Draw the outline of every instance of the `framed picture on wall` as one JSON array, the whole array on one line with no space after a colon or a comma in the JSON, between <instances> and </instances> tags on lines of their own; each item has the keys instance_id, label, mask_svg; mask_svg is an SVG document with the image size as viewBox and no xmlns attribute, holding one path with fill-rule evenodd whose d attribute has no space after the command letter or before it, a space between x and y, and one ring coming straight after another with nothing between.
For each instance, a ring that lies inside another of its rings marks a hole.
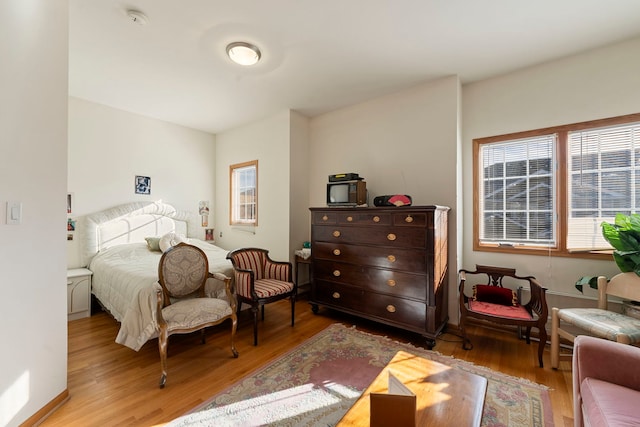
<instances>
[{"instance_id":1,"label":"framed picture on wall","mask_svg":"<svg viewBox=\"0 0 640 427\"><path fill-rule=\"evenodd\" d=\"M135 193L138 194L142 194L149 195L151 191L150 190L150 177L144 176L136 176L135 179Z\"/></svg>"}]
</instances>

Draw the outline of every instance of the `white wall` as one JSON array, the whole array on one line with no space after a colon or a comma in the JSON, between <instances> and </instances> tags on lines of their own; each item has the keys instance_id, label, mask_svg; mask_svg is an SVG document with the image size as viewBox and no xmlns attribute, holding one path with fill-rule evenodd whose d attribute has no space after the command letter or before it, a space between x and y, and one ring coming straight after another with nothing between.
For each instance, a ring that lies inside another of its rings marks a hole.
<instances>
[{"instance_id":1,"label":"white wall","mask_svg":"<svg viewBox=\"0 0 640 427\"><path fill-rule=\"evenodd\" d=\"M460 85L457 77L449 77L423 84L408 90L328 113L311 119L309 186L310 206L325 206L328 175L347 172L354 172L365 178L369 192L369 204L373 207L373 197L380 195L401 193L412 196L413 205L442 205L452 207L449 216L449 315L453 322L457 322L457 256L456 214L457 180L456 164L459 128L459 101Z\"/></svg>"},{"instance_id":2,"label":"white wall","mask_svg":"<svg viewBox=\"0 0 640 427\"><path fill-rule=\"evenodd\" d=\"M0 425L17 426L64 392L67 386L66 242L65 213L67 146L68 4L63 0L10 0L0 2L0 26L4 35L0 40L2 63L0 67L0 224L0 262L2 298L3 302L0 314L3 348L0 352ZM8 200L22 202L22 221L20 225L6 225L5 205Z\"/></svg>"},{"instance_id":3,"label":"white wall","mask_svg":"<svg viewBox=\"0 0 640 427\"><path fill-rule=\"evenodd\" d=\"M310 223L309 198L309 165L310 161L309 154L309 119L293 110L291 113L290 138L290 144L291 160L290 165L291 175L289 192L290 196L290 241L289 243L291 256L296 249L302 248L302 242L310 240ZM304 280L302 276L300 278L302 283L307 282L306 275Z\"/></svg>"},{"instance_id":4,"label":"white wall","mask_svg":"<svg viewBox=\"0 0 640 427\"><path fill-rule=\"evenodd\" d=\"M241 247L259 247L269 249L271 258L277 260L290 260L293 250L289 247L290 237L290 161L291 114L289 110L284 110L272 117L238 128L217 134L216 167L217 172L215 180L217 197L215 206L216 224L215 236L217 245L229 250ZM234 226L229 225L229 200L229 165L258 160L258 227Z\"/></svg>"},{"instance_id":5,"label":"white wall","mask_svg":"<svg viewBox=\"0 0 640 427\"><path fill-rule=\"evenodd\" d=\"M464 218L464 266L472 268L476 263L516 267L519 274L536 276L549 290L549 305L577 304L571 297L582 297L573 285L579 277L602 274L610 276L619 272L612 261L536 256L500 254L473 251L472 232L473 221L472 140L477 138L636 113L640 110L640 38L626 42L530 68L481 82L463 86L463 128ZM595 292L589 289L585 294L590 298L595 298Z\"/></svg>"},{"instance_id":6,"label":"white wall","mask_svg":"<svg viewBox=\"0 0 640 427\"><path fill-rule=\"evenodd\" d=\"M69 150L68 191L73 193L73 212L71 217L75 218L127 202L161 200L172 205L177 209L198 213L198 201L205 200L210 202L209 228L214 228L215 220L213 207L215 200L215 135L115 109L76 98L69 98ZM134 180L136 175L151 176L151 195L142 195L134 193ZM68 242L69 265L74 267L80 264L78 239ZM204 227L198 227L193 237L204 238ZM81 221L76 225L81 228Z\"/></svg>"}]
</instances>

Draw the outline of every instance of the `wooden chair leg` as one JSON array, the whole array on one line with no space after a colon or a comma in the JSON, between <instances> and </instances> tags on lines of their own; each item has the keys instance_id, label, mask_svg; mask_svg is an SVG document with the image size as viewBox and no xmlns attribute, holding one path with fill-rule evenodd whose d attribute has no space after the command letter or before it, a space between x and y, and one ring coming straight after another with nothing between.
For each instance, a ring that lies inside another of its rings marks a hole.
<instances>
[{"instance_id":1,"label":"wooden chair leg","mask_svg":"<svg viewBox=\"0 0 640 427\"><path fill-rule=\"evenodd\" d=\"M235 337L237 330L237 317L233 318L232 316L231 322L232 320L231 331L231 350L234 358L238 358L238 352L235 346Z\"/></svg>"},{"instance_id":2,"label":"wooden chair leg","mask_svg":"<svg viewBox=\"0 0 640 427\"><path fill-rule=\"evenodd\" d=\"M545 348L548 336L545 328L544 325L540 325L542 326L539 326L539 336L538 355L539 365L542 369L543 365L543 356L544 348Z\"/></svg>"},{"instance_id":3,"label":"wooden chair leg","mask_svg":"<svg viewBox=\"0 0 640 427\"><path fill-rule=\"evenodd\" d=\"M461 317L459 325L459 327L462 337L462 348L465 350L469 350L473 349L473 346L470 340L467 335L465 327L465 321L464 317Z\"/></svg>"},{"instance_id":4,"label":"wooden chair leg","mask_svg":"<svg viewBox=\"0 0 640 427\"><path fill-rule=\"evenodd\" d=\"M259 308L257 305L253 305L251 311L252 309L253 318L254 338L254 346L257 346L258 340L258 312Z\"/></svg>"},{"instance_id":5,"label":"wooden chair leg","mask_svg":"<svg viewBox=\"0 0 640 427\"><path fill-rule=\"evenodd\" d=\"M559 320L558 313L559 309L556 307L552 307L552 313L551 346L550 352L551 356L551 367L554 369L558 369L559 365L559 336L558 332L559 326Z\"/></svg>"},{"instance_id":6,"label":"wooden chair leg","mask_svg":"<svg viewBox=\"0 0 640 427\"><path fill-rule=\"evenodd\" d=\"M291 324L292 328L294 326L295 316L295 296L291 296Z\"/></svg>"},{"instance_id":7,"label":"wooden chair leg","mask_svg":"<svg viewBox=\"0 0 640 427\"><path fill-rule=\"evenodd\" d=\"M161 378L159 384L159 386L162 390L165 386L167 375L167 350L168 338L166 330L161 330L159 334L158 341L159 351L160 355L161 371Z\"/></svg>"}]
</instances>

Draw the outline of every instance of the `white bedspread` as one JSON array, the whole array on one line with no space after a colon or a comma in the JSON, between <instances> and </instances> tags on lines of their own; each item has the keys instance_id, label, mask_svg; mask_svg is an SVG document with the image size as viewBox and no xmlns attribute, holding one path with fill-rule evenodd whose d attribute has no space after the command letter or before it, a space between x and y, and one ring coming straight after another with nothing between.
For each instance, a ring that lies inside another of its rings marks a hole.
<instances>
[{"instance_id":1,"label":"white bedspread","mask_svg":"<svg viewBox=\"0 0 640 427\"><path fill-rule=\"evenodd\" d=\"M150 251L145 243L132 243L114 246L99 252L91 261L88 268L93 272L92 281L92 292L102 304L121 324L116 342L138 351L147 340L157 337L156 300L156 290L161 288L158 283L158 266L162 252ZM190 238L189 243L201 248L207 255L209 262L209 270L214 273L219 272L233 278L231 261L226 260L227 251L204 241ZM227 299L223 282L211 279L207 282L206 295Z\"/></svg>"}]
</instances>

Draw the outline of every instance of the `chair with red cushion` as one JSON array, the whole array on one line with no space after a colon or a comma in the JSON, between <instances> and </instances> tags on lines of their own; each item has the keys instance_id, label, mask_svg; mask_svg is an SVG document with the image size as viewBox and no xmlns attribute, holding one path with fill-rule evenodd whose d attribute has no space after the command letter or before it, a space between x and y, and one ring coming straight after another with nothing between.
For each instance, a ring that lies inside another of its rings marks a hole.
<instances>
[{"instance_id":1,"label":"chair with red cushion","mask_svg":"<svg viewBox=\"0 0 640 427\"><path fill-rule=\"evenodd\" d=\"M288 262L280 262L270 259L267 249L253 248L240 248L227 253L227 259L231 260L234 268L235 284L238 302L237 307L238 314L240 313L242 302L250 304L253 315L254 331L254 345L257 345L258 309L261 306L262 318L264 321L264 305L281 299L290 298L291 304L291 326L294 326L295 303L297 292L297 284L292 281L292 264Z\"/></svg>"},{"instance_id":2,"label":"chair with red cushion","mask_svg":"<svg viewBox=\"0 0 640 427\"><path fill-rule=\"evenodd\" d=\"M460 281L459 288L459 301L461 317L459 325L463 338L463 348L470 351L473 347L467 335L465 326L468 318L473 318L505 325L510 325L525 329L525 339L529 345L531 328L536 327L539 331L538 359L540 367L543 367L543 352L547 339L546 324L548 316L548 309L546 299L546 289L532 276L523 277L516 275L515 269L510 268L476 265L476 271L471 271L460 269L459 274ZM526 304L522 304L515 289L520 289L528 286L530 293L530 298ZM505 281L509 283L509 287L503 286Z\"/></svg>"}]
</instances>

